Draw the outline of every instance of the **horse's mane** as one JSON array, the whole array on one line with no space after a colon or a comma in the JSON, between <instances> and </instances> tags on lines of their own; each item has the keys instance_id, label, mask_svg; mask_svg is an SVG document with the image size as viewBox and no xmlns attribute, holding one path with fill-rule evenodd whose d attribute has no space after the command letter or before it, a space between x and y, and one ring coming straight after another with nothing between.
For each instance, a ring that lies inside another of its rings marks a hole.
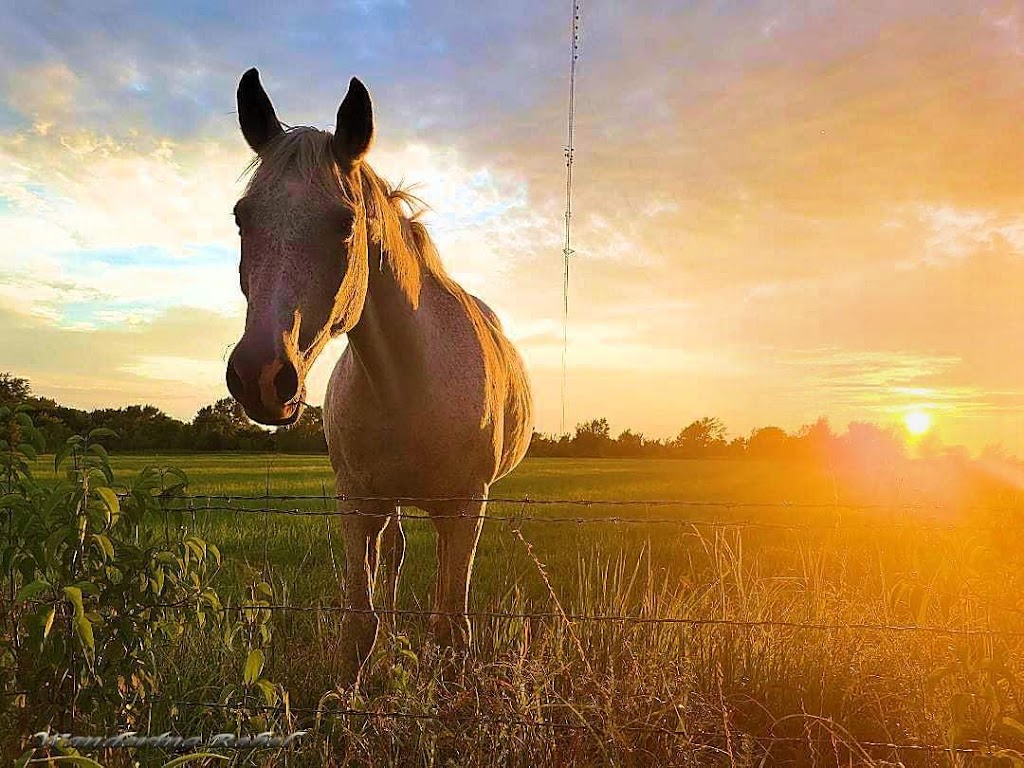
<instances>
[{"instance_id":1,"label":"horse's mane","mask_svg":"<svg viewBox=\"0 0 1024 768\"><path fill-rule=\"evenodd\" d=\"M282 181L285 176L297 176L326 194L340 198L347 206L357 209L361 202L365 212L369 238L387 259L389 269L413 304L417 305L424 272L463 305L481 343L489 388L485 420L502 409L504 397L497 391L499 379L496 370L504 370L506 375L522 380L522 386L512 389L522 393L528 390L521 366L509 364L501 348L507 345L496 317L448 275L426 226L418 219L426 205L407 189L390 185L365 162L360 163L356 172L357 189L351 189L339 172L331 151L332 133L311 127L297 126L287 128L267 145L250 164L251 175L246 190L246 194ZM528 401L513 403L513 409L528 408Z\"/></svg>"}]
</instances>

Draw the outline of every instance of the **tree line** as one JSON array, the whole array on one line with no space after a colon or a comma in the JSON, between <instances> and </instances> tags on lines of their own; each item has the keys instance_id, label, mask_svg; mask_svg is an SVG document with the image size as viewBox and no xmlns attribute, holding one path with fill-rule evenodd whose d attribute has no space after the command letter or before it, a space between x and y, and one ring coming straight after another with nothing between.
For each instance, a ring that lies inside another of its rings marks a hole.
<instances>
[{"instance_id":1,"label":"tree line","mask_svg":"<svg viewBox=\"0 0 1024 768\"><path fill-rule=\"evenodd\" d=\"M61 405L52 399L33 395L28 380L0 372L0 405L29 404L33 410L33 419L50 452L64 444L68 437L102 427L113 430L118 436L109 440L108 447L121 451L273 451L293 453L327 453L320 407L307 407L296 424L269 431L251 422L237 402L227 397L199 409L192 421L181 421L148 404L88 411ZM688 424L672 439L651 439L628 428L613 438L608 420L601 418L578 424L573 433L560 435L535 433L528 454L535 457L592 458L819 459L869 453L876 459L905 457L906 447L897 433L868 423L851 423L843 435L835 434L824 417L792 434L774 425L753 430L749 436L728 438L725 424L719 418L703 417Z\"/></svg>"},{"instance_id":2,"label":"tree line","mask_svg":"<svg viewBox=\"0 0 1024 768\"><path fill-rule=\"evenodd\" d=\"M104 441L108 448L120 451L272 451L296 453L326 453L327 448L323 433L321 408L309 406L295 424L270 431L256 425L246 417L241 406L231 398L224 398L199 409L195 417L187 422L174 418L153 405L131 405L120 408L105 408L88 411L61 405L51 398L35 396L27 379L0 372L0 405L28 404L33 410L32 419L45 441L47 451L54 451L72 435L85 433L100 427L113 430L117 436Z\"/></svg>"},{"instance_id":3,"label":"tree line","mask_svg":"<svg viewBox=\"0 0 1024 768\"><path fill-rule=\"evenodd\" d=\"M727 459L815 460L867 456L880 461L906 458L906 446L897 431L866 422L852 422L843 434L836 434L824 416L792 433L773 425L752 430L749 435L729 438L725 424L716 417L704 417L691 422L671 439L651 439L628 428L613 438L608 420L601 418L577 425L573 434L556 435L535 433L529 454L537 457Z\"/></svg>"}]
</instances>

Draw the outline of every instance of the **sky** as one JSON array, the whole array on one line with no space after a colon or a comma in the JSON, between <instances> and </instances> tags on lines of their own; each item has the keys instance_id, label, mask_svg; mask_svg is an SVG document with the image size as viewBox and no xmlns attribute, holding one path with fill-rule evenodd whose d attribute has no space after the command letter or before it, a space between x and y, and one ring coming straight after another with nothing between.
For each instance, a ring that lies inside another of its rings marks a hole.
<instances>
[{"instance_id":1,"label":"sky","mask_svg":"<svg viewBox=\"0 0 1024 768\"><path fill-rule=\"evenodd\" d=\"M652 437L672 436L696 417L719 416L735 436L769 424L793 430L824 415L839 429L854 420L899 424L910 411L928 412L940 439L978 449L993 443L1024 456L1024 311L1024 2L865 1L861 2L588 0L583 7L574 176L574 235L569 320L567 426L601 416ZM526 360L534 386L538 430L560 429L563 208L571 1L415 3L402 0L222 4L207 2L0 2L0 368L30 379L35 392L84 408L147 402L183 419L223 395L225 359L242 330L245 306L237 280L238 240L231 213L251 156L237 128L233 94L242 71L256 65L283 122L330 128L350 76L360 76L374 99L378 138L368 160L384 177L409 184L431 206L426 219L450 273L495 309ZM345 340L331 343L310 375L310 402L316 402Z\"/></svg>"}]
</instances>

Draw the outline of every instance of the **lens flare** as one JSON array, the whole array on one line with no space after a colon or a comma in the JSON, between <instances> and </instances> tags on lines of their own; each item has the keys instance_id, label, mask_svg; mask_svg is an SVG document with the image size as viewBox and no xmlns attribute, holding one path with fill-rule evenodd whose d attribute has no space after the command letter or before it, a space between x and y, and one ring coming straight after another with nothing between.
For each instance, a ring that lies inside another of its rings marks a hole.
<instances>
[{"instance_id":1,"label":"lens flare","mask_svg":"<svg viewBox=\"0 0 1024 768\"><path fill-rule=\"evenodd\" d=\"M932 424L931 416L927 412L919 410L914 410L907 413L904 418L904 421L907 431L913 435L922 435L930 429Z\"/></svg>"}]
</instances>

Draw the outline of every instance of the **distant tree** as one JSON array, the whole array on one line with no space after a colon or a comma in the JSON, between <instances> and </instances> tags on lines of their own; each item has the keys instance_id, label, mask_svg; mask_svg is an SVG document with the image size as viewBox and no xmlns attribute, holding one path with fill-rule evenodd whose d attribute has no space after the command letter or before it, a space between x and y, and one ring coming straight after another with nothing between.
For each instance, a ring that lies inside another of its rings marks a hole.
<instances>
[{"instance_id":1,"label":"distant tree","mask_svg":"<svg viewBox=\"0 0 1024 768\"><path fill-rule=\"evenodd\" d=\"M53 409L43 410L38 408L33 415L37 430L42 434L45 444L45 451L54 453L65 444L67 439L77 433L55 414Z\"/></svg>"},{"instance_id":2,"label":"distant tree","mask_svg":"<svg viewBox=\"0 0 1024 768\"><path fill-rule=\"evenodd\" d=\"M576 437L590 437L598 439L610 439L610 427L607 418L595 419L589 422L578 424L576 428Z\"/></svg>"},{"instance_id":3,"label":"distant tree","mask_svg":"<svg viewBox=\"0 0 1024 768\"><path fill-rule=\"evenodd\" d=\"M616 441L616 454L628 457L638 457L643 455L645 446L644 435L641 433L635 433L628 429L620 433Z\"/></svg>"},{"instance_id":4,"label":"distant tree","mask_svg":"<svg viewBox=\"0 0 1024 768\"><path fill-rule=\"evenodd\" d=\"M222 398L213 404L200 409L192 423L192 436L193 446L200 450L241 450L264 449L270 446L271 439L268 433L252 424L247 418L241 405L232 398Z\"/></svg>"},{"instance_id":5,"label":"distant tree","mask_svg":"<svg viewBox=\"0 0 1024 768\"><path fill-rule=\"evenodd\" d=\"M539 457L552 457L556 455L555 450L557 443L557 438L553 435L537 432L536 429L533 433L528 451L528 456Z\"/></svg>"},{"instance_id":6,"label":"distant tree","mask_svg":"<svg viewBox=\"0 0 1024 768\"><path fill-rule=\"evenodd\" d=\"M745 438L741 436L737 436L731 440L725 448L724 455L732 459L741 459L746 457L749 441Z\"/></svg>"},{"instance_id":7,"label":"distant tree","mask_svg":"<svg viewBox=\"0 0 1024 768\"><path fill-rule=\"evenodd\" d=\"M725 440L726 430L725 426L720 419L713 417L704 417L693 422L681 430L673 442L673 446L680 450L683 456L688 457L706 456L714 454L721 454L726 444Z\"/></svg>"},{"instance_id":8,"label":"distant tree","mask_svg":"<svg viewBox=\"0 0 1024 768\"><path fill-rule=\"evenodd\" d=\"M90 416L90 428L103 427L114 430L119 437L110 443L111 447L121 450L160 450L186 447L184 438L185 428L181 422L169 416L153 405L131 405L118 409L105 409L94 411Z\"/></svg>"},{"instance_id":9,"label":"distant tree","mask_svg":"<svg viewBox=\"0 0 1024 768\"><path fill-rule=\"evenodd\" d=\"M24 402L31 397L31 389L28 379L17 377L8 372L0 373L0 405L9 406Z\"/></svg>"},{"instance_id":10,"label":"distant tree","mask_svg":"<svg viewBox=\"0 0 1024 768\"><path fill-rule=\"evenodd\" d=\"M300 453L327 453L327 447L323 423L323 411L321 407L310 406L305 409L300 417L294 424L276 429L274 437L276 449L283 452Z\"/></svg>"},{"instance_id":11,"label":"distant tree","mask_svg":"<svg viewBox=\"0 0 1024 768\"><path fill-rule=\"evenodd\" d=\"M827 417L819 417L814 423L802 426L792 441L794 452L798 457L808 459L820 461L831 459L836 449L837 436L833 433Z\"/></svg>"},{"instance_id":12,"label":"distant tree","mask_svg":"<svg viewBox=\"0 0 1024 768\"><path fill-rule=\"evenodd\" d=\"M748 455L753 458L772 459L780 459L786 457L790 439L789 435L781 428L770 426L754 430L748 442L747 449Z\"/></svg>"},{"instance_id":13,"label":"distant tree","mask_svg":"<svg viewBox=\"0 0 1024 768\"><path fill-rule=\"evenodd\" d=\"M571 437L567 434L559 435L541 433L534 431L528 453L532 457L566 457L575 455L573 451L573 445Z\"/></svg>"},{"instance_id":14,"label":"distant tree","mask_svg":"<svg viewBox=\"0 0 1024 768\"><path fill-rule=\"evenodd\" d=\"M602 457L611 455L615 444L610 435L610 425L605 417L576 425L575 434L571 441L571 455L583 457Z\"/></svg>"},{"instance_id":15,"label":"distant tree","mask_svg":"<svg viewBox=\"0 0 1024 768\"><path fill-rule=\"evenodd\" d=\"M865 422L851 422L847 428L847 432L836 441L837 453L849 460L853 460L867 466L893 466L906 457L905 444L893 429L880 427L876 424Z\"/></svg>"}]
</instances>

